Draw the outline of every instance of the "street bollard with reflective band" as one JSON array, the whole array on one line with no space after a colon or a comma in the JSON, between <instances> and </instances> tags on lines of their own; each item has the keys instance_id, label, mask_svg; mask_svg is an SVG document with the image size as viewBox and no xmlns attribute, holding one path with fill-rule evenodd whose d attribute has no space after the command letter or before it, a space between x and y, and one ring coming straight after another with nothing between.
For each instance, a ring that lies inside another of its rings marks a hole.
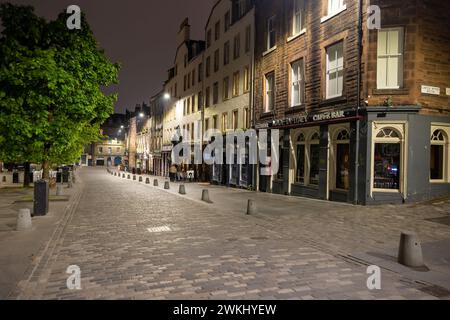
<instances>
[{"instance_id":1,"label":"street bollard with reflective band","mask_svg":"<svg viewBox=\"0 0 450 320\"><path fill-rule=\"evenodd\" d=\"M19 212L17 219L17 223L16 228L17 231L22 231L27 230L32 228L32 223L30 210L28 209L20 209Z\"/></svg>"}]
</instances>

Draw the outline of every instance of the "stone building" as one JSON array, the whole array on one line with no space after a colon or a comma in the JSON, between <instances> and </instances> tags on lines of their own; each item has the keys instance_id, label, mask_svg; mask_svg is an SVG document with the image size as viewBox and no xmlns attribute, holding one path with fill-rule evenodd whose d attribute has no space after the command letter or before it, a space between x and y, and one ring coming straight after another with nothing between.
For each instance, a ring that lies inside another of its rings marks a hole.
<instances>
[{"instance_id":1,"label":"stone building","mask_svg":"<svg viewBox=\"0 0 450 320\"><path fill-rule=\"evenodd\" d=\"M449 19L445 17L450 10L450 3L434 0L371 0L282 0L278 1L258 0L256 4L255 89L255 117L257 129L280 129L280 150L271 150L272 158L280 161L280 170L272 176L258 176L258 184L261 191L362 204L411 202L450 194L448 145L450 120L448 116L450 97L450 52ZM377 16L379 7L381 30L367 23Z\"/></svg>"},{"instance_id":2,"label":"stone building","mask_svg":"<svg viewBox=\"0 0 450 320\"><path fill-rule=\"evenodd\" d=\"M150 99L150 121L149 125L150 137L150 152L149 171L153 174L159 176L163 176L162 148L163 144L163 125L164 107L168 97L165 94L163 90Z\"/></svg>"},{"instance_id":3,"label":"stone building","mask_svg":"<svg viewBox=\"0 0 450 320\"><path fill-rule=\"evenodd\" d=\"M204 63L205 67L203 88L205 93L204 108L204 127L205 131L212 129L220 130L224 136L224 145L226 142L226 135L238 131L245 131L251 128L252 112L252 89L253 79L252 75L253 65L254 39L254 14L253 1L242 1L218 0L214 4L205 28L206 46L204 54ZM216 164L211 167L211 179L213 183L239 187L247 187L252 185L252 169L246 156L246 164L238 166L237 155L240 151L235 143L235 158L227 160L224 154L224 165ZM248 157L248 149L245 153Z\"/></svg>"}]
</instances>

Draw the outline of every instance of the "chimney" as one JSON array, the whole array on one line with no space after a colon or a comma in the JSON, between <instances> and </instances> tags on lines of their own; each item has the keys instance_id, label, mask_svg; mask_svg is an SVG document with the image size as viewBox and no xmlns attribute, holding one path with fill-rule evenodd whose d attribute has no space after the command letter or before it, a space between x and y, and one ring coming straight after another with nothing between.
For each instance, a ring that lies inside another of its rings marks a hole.
<instances>
[{"instance_id":1,"label":"chimney","mask_svg":"<svg viewBox=\"0 0 450 320\"><path fill-rule=\"evenodd\" d=\"M189 20L188 18L184 18L186 19L181 23L179 31L177 37L177 44L178 46L187 41L190 40L190 29Z\"/></svg>"}]
</instances>

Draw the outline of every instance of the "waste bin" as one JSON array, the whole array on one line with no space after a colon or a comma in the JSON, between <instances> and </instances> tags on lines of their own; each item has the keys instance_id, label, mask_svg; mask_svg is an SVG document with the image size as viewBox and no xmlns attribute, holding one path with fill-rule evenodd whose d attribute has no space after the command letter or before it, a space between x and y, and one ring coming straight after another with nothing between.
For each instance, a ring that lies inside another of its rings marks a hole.
<instances>
[{"instance_id":1,"label":"waste bin","mask_svg":"<svg viewBox=\"0 0 450 320\"><path fill-rule=\"evenodd\" d=\"M45 180L40 180L35 182L34 187L34 216L44 216L48 213L49 209L49 185L47 181Z\"/></svg>"},{"instance_id":2,"label":"waste bin","mask_svg":"<svg viewBox=\"0 0 450 320\"><path fill-rule=\"evenodd\" d=\"M30 172L29 175L29 182L32 183L34 182L34 172Z\"/></svg>"}]
</instances>

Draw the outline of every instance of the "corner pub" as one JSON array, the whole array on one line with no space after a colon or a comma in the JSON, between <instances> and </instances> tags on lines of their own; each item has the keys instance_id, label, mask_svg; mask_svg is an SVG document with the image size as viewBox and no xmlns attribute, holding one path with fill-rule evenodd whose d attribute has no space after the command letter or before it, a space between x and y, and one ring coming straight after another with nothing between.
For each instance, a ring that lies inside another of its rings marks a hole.
<instances>
[{"instance_id":1,"label":"corner pub","mask_svg":"<svg viewBox=\"0 0 450 320\"><path fill-rule=\"evenodd\" d=\"M279 172L273 176L258 175L258 191L367 205L416 202L450 195L450 156L449 152L450 126L450 20L445 16L450 10L450 2L430 0L426 6L416 1L362 1L342 0L323 0L317 1L284 0L280 1L260 1L255 11L257 34L255 53L255 129L280 129ZM367 14L366 5L378 5L381 10L381 29L370 29L366 27ZM329 7L328 2L336 4Z\"/></svg>"}]
</instances>

